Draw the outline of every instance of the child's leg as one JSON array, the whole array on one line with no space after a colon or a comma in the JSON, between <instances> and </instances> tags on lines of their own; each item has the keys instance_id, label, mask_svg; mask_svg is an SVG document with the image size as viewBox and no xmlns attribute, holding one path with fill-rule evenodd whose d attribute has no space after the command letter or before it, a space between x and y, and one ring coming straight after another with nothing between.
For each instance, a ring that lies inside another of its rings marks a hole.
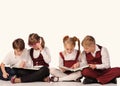
<instances>
[{"instance_id":1,"label":"child's leg","mask_svg":"<svg viewBox=\"0 0 120 86\"><path fill-rule=\"evenodd\" d=\"M10 76L8 77L10 81L11 77L12 77L17 74L15 72L12 68L6 67L5 68L6 71L9 75Z\"/></svg>"},{"instance_id":2,"label":"child's leg","mask_svg":"<svg viewBox=\"0 0 120 86\"><path fill-rule=\"evenodd\" d=\"M16 73L16 77L21 77L26 76L32 73L34 73L34 71L33 70L29 70L21 68L13 68L13 69Z\"/></svg>"},{"instance_id":3,"label":"child's leg","mask_svg":"<svg viewBox=\"0 0 120 86\"><path fill-rule=\"evenodd\" d=\"M8 78L3 78L3 74L1 70L0 68L0 79L5 80L10 80L12 76L16 75L15 74L15 71L9 67L5 67L6 72L9 74Z\"/></svg>"},{"instance_id":4,"label":"child's leg","mask_svg":"<svg viewBox=\"0 0 120 86\"><path fill-rule=\"evenodd\" d=\"M104 73L103 71L103 74L99 77L97 79L101 84L105 84L118 77L120 77L120 68L118 67L114 68L107 69Z\"/></svg>"},{"instance_id":5,"label":"child's leg","mask_svg":"<svg viewBox=\"0 0 120 86\"><path fill-rule=\"evenodd\" d=\"M81 73L82 73L83 76L88 77L95 79L100 75L100 73L90 68L87 68L83 69Z\"/></svg>"},{"instance_id":6,"label":"child's leg","mask_svg":"<svg viewBox=\"0 0 120 86\"><path fill-rule=\"evenodd\" d=\"M80 71L76 72L75 72L63 77L59 78L59 81L70 81L74 80L75 81L82 76Z\"/></svg>"},{"instance_id":7,"label":"child's leg","mask_svg":"<svg viewBox=\"0 0 120 86\"><path fill-rule=\"evenodd\" d=\"M82 73L82 75L86 78L83 80L83 84L86 84L97 83L97 82L96 78L100 76L99 75L103 72L101 71L94 70L90 68L86 68L84 69L83 69L81 73Z\"/></svg>"},{"instance_id":8,"label":"child's leg","mask_svg":"<svg viewBox=\"0 0 120 86\"><path fill-rule=\"evenodd\" d=\"M54 68L50 68L50 74L51 74L56 77L60 77L59 78L67 76L68 75L64 73L58 69Z\"/></svg>"},{"instance_id":9,"label":"child's leg","mask_svg":"<svg viewBox=\"0 0 120 86\"><path fill-rule=\"evenodd\" d=\"M41 70L36 71L33 73L26 76L21 77L21 82L29 82L40 81L44 81L44 79L48 77L50 73L49 74L49 70L48 67L43 67L41 68L39 69Z\"/></svg>"},{"instance_id":10,"label":"child's leg","mask_svg":"<svg viewBox=\"0 0 120 86\"><path fill-rule=\"evenodd\" d=\"M39 68L41 69L37 71L36 70L32 73L28 75L18 78L14 78L10 81L13 83L27 82L31 82L40 81L44 81L44 79L48 77L50 73L49 74L49 70L48 67L41 67L43 68Z\"/></svg>"}]
</instances>

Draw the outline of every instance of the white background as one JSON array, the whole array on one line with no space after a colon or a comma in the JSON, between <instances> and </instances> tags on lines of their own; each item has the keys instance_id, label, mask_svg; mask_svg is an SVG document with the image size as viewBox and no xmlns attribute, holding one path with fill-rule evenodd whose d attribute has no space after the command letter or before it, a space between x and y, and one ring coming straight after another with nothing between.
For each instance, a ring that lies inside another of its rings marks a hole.
<instances>
[{"instance_id":1,"label":"white background","mask_svg":"<svg viewBox=\"0 0 120 86\"><path fill-rule=\"evenodd\" d=\"M28 44L27 46L28 37L30 33L38 33L39 35L44 37L46 44L46 46L50 49L52 61L50 65L56 67L58 64L58 56L59 52L63 50L63 45L62 40L65 35L73 36L77 36L82 41L83 38L87 35L91 35L95 37L97 44L107 47L108 50L110 55L111 65L112 67L116 67L116 66L120 67L120 38L120 30L119 32L120 26L120 1L118 0L98 0L100 1L94 0L85 0L81 1L73 0L59 0L61 1L53 0L41 0L43 1L35 0L1 0L0 3L0 55L0 62L11 49L12 51L12 43L14 39L18 38L22 38L24 39L26 44L26 48L29 48ZM119 78L118 81L120 81ZM82 51L82 46L81 49Z\"/></svg>"}]
</instances>

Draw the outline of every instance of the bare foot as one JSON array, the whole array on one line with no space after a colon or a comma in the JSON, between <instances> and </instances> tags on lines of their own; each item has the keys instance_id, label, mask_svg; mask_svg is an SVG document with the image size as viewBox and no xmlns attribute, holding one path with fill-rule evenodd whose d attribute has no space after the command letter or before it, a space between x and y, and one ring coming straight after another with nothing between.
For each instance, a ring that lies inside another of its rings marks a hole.
<instances>
[{"instance_id":1,"label":"bare foot","mask_svg":"<svg viewBox=\"0 0 120 86\"><path fill-rule=\"evenodd\" d=\"M47 78L44 78L44 82L50 82L50 78L49 77L45 77Z\"/></svg>"}]
</instances>

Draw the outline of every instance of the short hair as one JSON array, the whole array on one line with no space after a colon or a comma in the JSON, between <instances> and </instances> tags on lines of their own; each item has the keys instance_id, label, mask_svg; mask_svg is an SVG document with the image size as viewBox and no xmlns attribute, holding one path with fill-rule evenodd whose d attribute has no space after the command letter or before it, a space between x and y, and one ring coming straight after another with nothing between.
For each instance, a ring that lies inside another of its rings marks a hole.
<instances>
[{"instance_id":1,"label":"short hair","mask_svg":"<svg viewBox=\"0 0 120 86\"><path fill-rule=\"evenodd\" d=\"M23 39L19 38L17 39L15 39L12 44L14 50L15 49L19 49L21 52L24 48L25 50L25 44Z\"/></svg>"},{"instance_id":2,"label":"short hair","mask_svg":"<svg viewBox=\"0 0 120 86\"><path fill-rule=\"evenodd\" d=\"M90 46L91 44L95 44L95 40L93 36L87 35L83 40L82 42L82 46Z\"/></svg>"},{"instance_id":3,"label":"short hair","mask_svg":"<svg viewBox=\"0 0 120 86\"><path fill-rule=\"evenodd\" d=\"M45 45L45 42L42 36L41 38L37 33L31 33L29 36L28 41L28 45L33 45L39 42L40 42L41 39L41 45L44 49Z\"/></svg>"}]
</instances>

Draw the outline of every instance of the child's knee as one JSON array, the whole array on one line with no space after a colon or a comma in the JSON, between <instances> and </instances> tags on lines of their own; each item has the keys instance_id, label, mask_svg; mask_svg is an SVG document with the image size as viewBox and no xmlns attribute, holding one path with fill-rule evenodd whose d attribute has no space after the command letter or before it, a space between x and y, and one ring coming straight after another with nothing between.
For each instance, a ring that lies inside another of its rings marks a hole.
<instances>
[{"instance_id":1,"label":"child's knee","mask_svg":"<svg viewBox=\"0 0 120 86\"><path fill-rule=\"evenodd\" d=\"M82 70L81 73L84 77L85 76L89 74L90 70L87 68L86 68Z\"/></svg>"},{"instance_id":2,"label":"child's knee","mask_svg":"<svg viewBox=\"0 0 120 86\"><path fill-rule=\"evenodd\" d=\"M56 72L56 68L50 68L50 73L53 74Z\"/></svg>"}]
</instances>

